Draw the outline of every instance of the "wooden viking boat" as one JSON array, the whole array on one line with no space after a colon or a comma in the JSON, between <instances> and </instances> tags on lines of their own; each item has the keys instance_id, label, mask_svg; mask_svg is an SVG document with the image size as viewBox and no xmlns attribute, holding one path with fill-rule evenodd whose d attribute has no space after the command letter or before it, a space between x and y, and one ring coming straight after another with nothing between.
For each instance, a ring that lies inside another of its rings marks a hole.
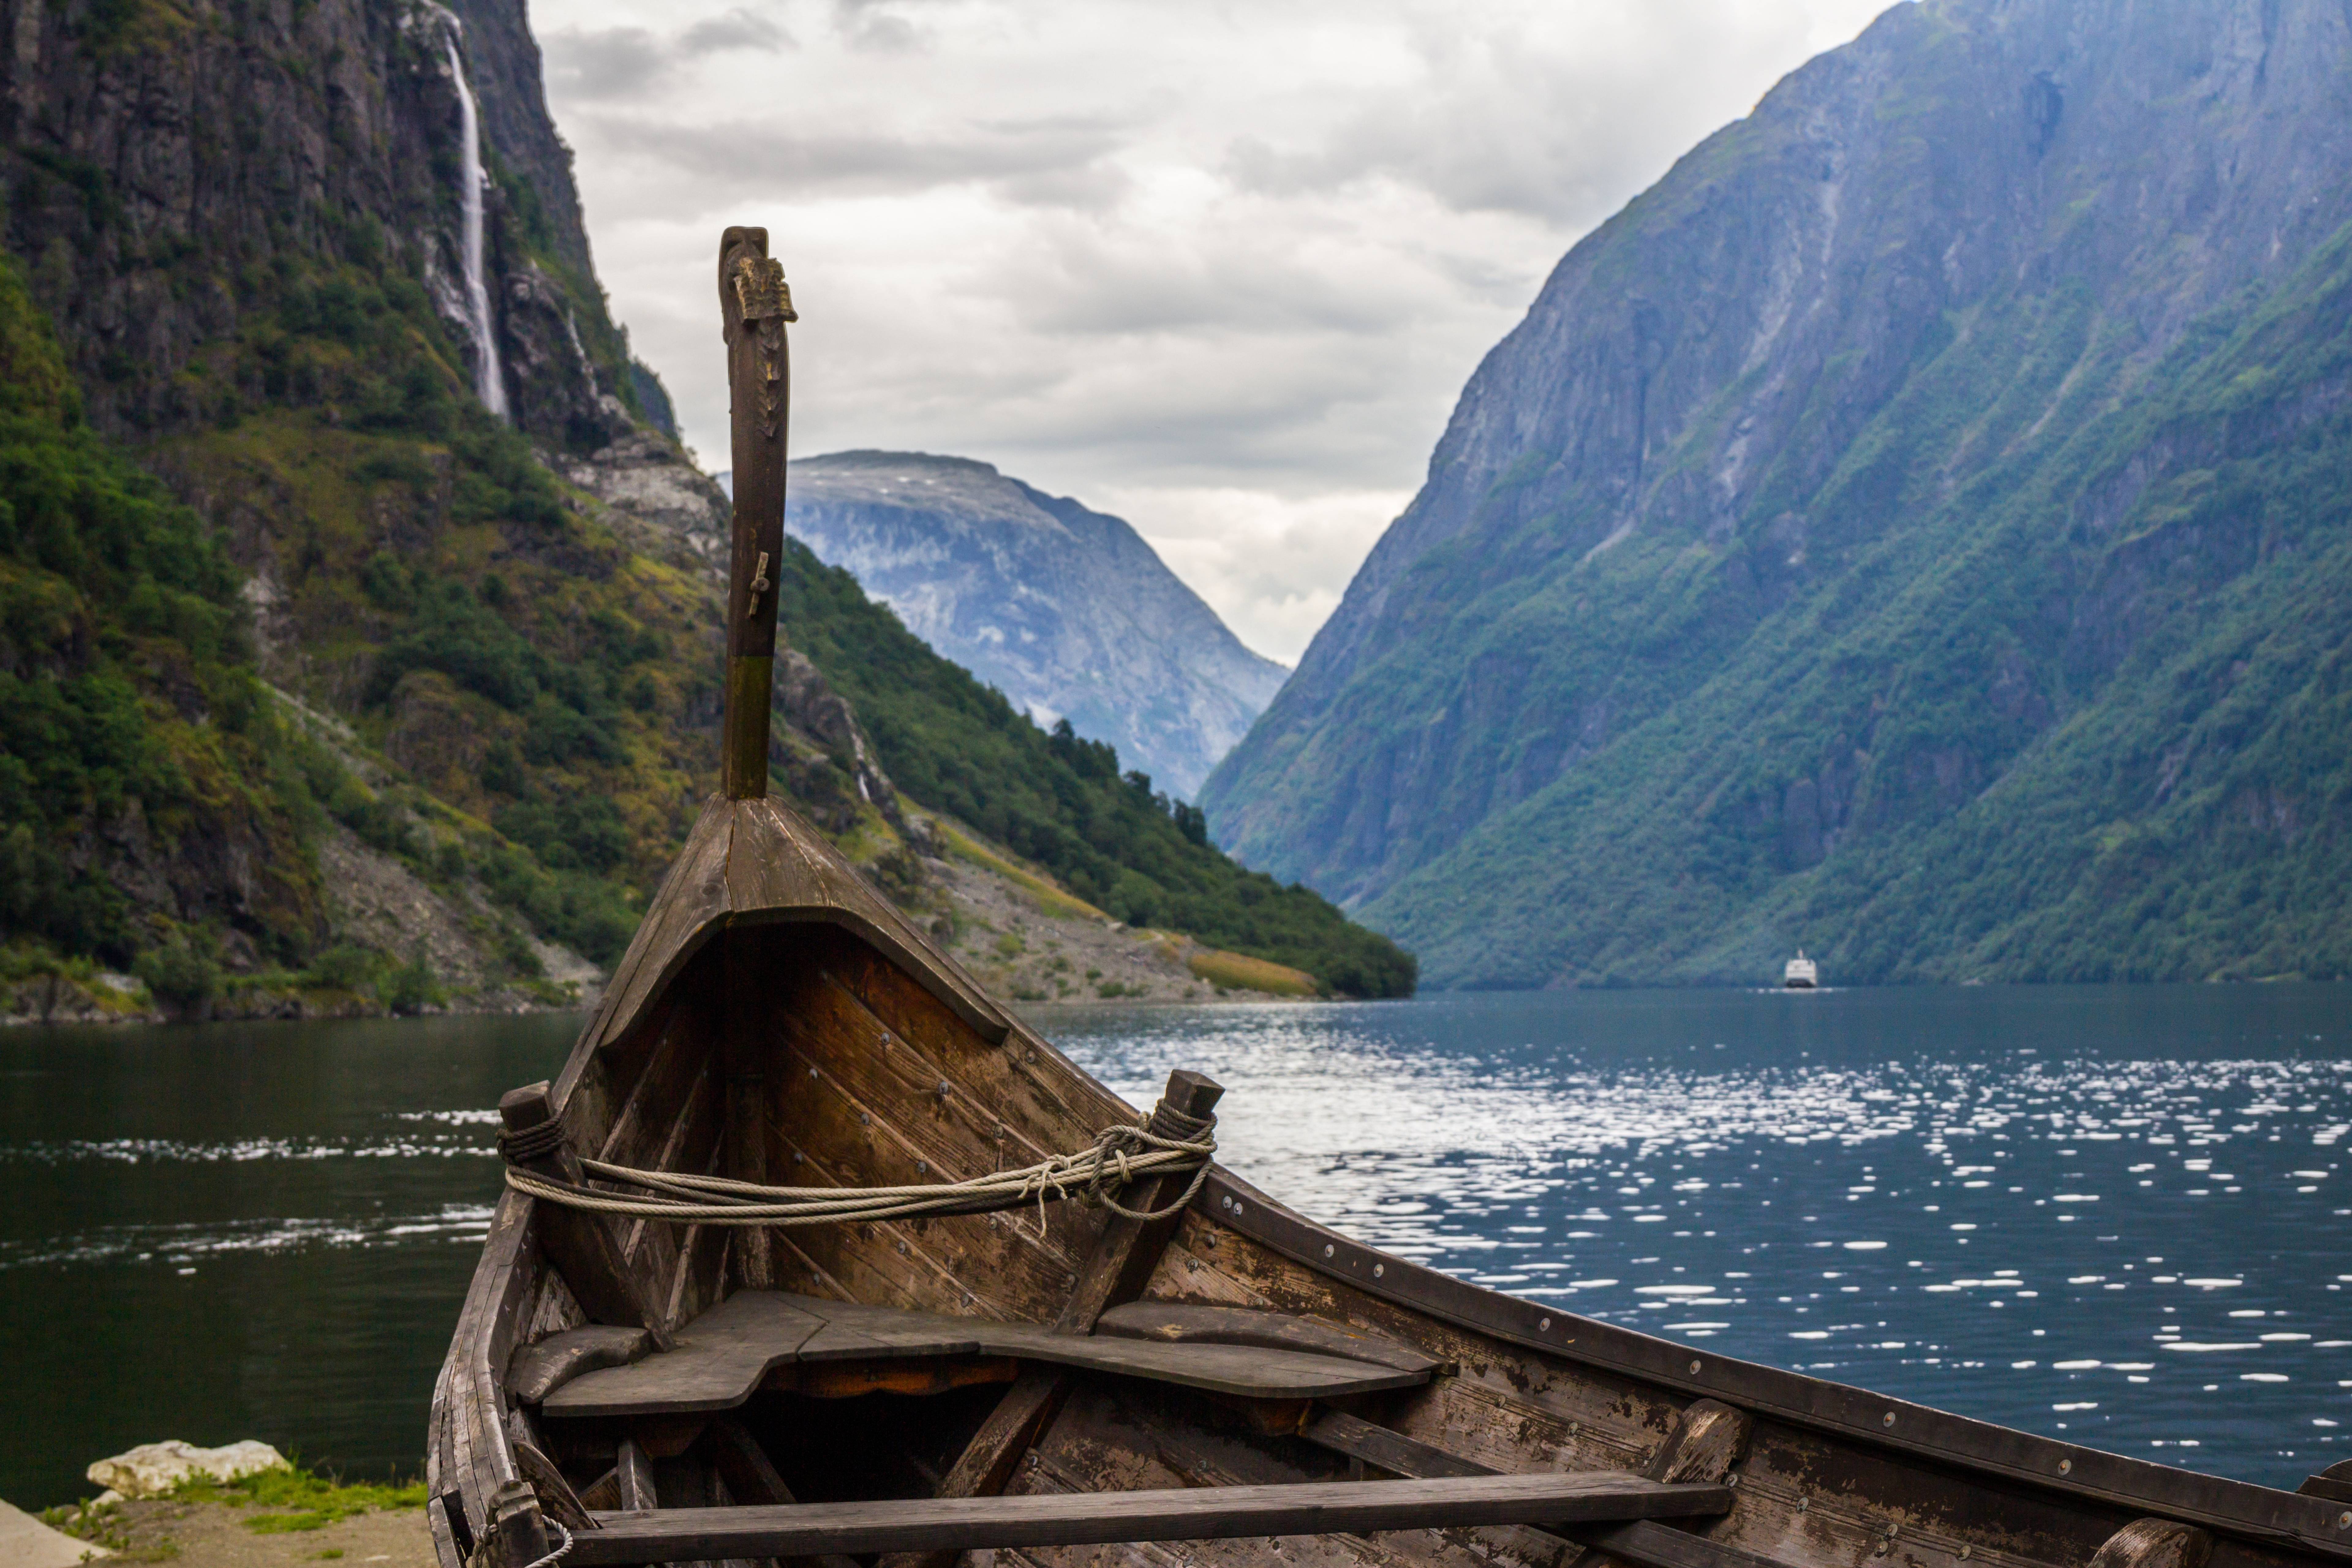
<instances>
[{"instance_id":1,"label":"wooden viking boat","mask_svg":"<svg viewBox=\"0 0 2352 1568\"><path fill-rule=\"evenodd\" d=\"M737 505L724 795L709 803L560 1076L501 1102L509 1176L436 1388L428 1440L429 1523L442 1568L807 1560L833 1568L949 1568L961 1552L1010 1554L1019 1568L1072 1568L1097 1562L1209 1568L2219 1568L2352 1563L2352 1473L2315 1478L2299 1495L2192 1474L1715 1354L1471 1286L1327 1230L1207 1161L1217 1086L1180 1071L1146 1122L1003 1008L765 790L767 684L781 531L787 293L757 229L728 231L719 278L735 393Z\"/></svg>"}]
</instances>

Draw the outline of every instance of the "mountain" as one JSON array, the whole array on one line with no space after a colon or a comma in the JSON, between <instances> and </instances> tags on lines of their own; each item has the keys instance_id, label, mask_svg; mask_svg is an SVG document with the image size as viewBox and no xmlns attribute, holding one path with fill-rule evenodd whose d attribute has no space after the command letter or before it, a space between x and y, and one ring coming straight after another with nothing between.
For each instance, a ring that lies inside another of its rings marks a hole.
<instances>
[{"instance_id":1,"label":"mountain","mask_svg":"<svg viewBox=\"0 0 2352 1568\"><path fill-rule=\"evenodd\" d=\"M933 648L997 688L1045 725L1066 719L1079 735L1108 742L1180 797L1189 798L1280 687L1287 668L1250 652L1126 521L1045 494L979 461L919 454L853 451L800 460L791 465L787 528L828 563L846 568Z\"/></svg>"},{"instance_id":2,"label":"mountain","mask_svg":"<svg viewBox=\"0 0 2352 1568\"><path fill-rule=\"evenodd\" d=\"M0 0L0 1020L574 1005L619 951L715 777L727 503L668 434L667 401L605 306L521 0ZM1209 846L1198 814L1123 774L1110 748L1046 732L913 639L851 582L793 544L774 569L794 612L775 698L774 787L971 962L1061 990L1080 935L1118 989L1237 983L1381 995L1412 988L1412 959L1311 893L1242 869ZM867 730L864 659L893 672Z\"/></svg>"},{"instance_id":3,"label":"mountain","mask_svg":"<svg viewBox=\"0 0 2352 1568\"><path fill-rule=\"evenodd\" d=\"M2342 8L2232 0L1932 0L1894 6L1853 44L1811 60L1571 250L1465 388L1417 497L1382 539L1284 690L1202 792L1214 836L1255 866L1314 885L1419 952L1434 984L1488 987L1767 979L1801 942L1834 981L2171 979L2352 973L2352 731L2345 696L2352 595L2352 45Z\"/></svg>"}]
</instances>

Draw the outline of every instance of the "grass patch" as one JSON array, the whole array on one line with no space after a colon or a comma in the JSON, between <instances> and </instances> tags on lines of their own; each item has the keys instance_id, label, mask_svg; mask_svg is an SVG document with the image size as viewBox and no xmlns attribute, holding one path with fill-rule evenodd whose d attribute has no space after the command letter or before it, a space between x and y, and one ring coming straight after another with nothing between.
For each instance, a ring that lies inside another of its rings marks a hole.
<instances>
[{"instance_id":1,"label":"grass patch","mask_svg":"<svg viewBox=\"0 0 2352 1568\"><path fill-rule=\"evenodd\" d=\"M314 1531L365 1512L423 1507L427 1498L423 1480L394 1485L350 1484L296 1467L260 1471L228 1482L198 1476L183 1482L171 1495L176 1500L269 1510L245 1519L246 1527L262 1534Z\"/></svg>"},{"instance_id":2,"label":"grass patch","mask_svg":"<svg viewBox=\"0 0 2352 1568\"><path fill-rule=\"evenodd\" d=\"M129 1532L129 1524L117 1505L62 1505L44 1510L37 1516L42 1523L61 1533L105 1550L120 1561L131 1563L159 1563L178 1555L179 1546L169 1539L135 1545Z\"/></svg>"},{"instance_id":3,"label":"grass patch","mask_svg":"<svg viewBox=\"0 0 2352 1568\"><path fill-rule=\"evenodd\" d=\"M1025 868L984 846L940 817L932 821L953 856L992 872L1017 885L1047 914L1066 918L1085 918L1106 921L1113 918L1105 911L1061 889L1041 875Z\"/></svg>"},{"instance_id":4,"label":"grass patch","mask_svg":"<svg viewBox=\"0 0 2352 1568\"><path fill-rule=\"evenodd\" d=\"M1295 968L1238 953L1202 948L1190 957L1186 964L1194 976L1223 989L1246 989L1281 996L1317 997L1322 993L1314 976Z\"/></svg>"}]
</instances>

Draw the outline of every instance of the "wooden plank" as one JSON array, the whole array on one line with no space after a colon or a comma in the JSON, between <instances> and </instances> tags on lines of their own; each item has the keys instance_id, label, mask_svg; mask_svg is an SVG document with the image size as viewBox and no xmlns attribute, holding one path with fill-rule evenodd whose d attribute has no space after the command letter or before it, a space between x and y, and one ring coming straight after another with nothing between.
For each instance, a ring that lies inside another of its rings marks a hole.
<instances>
[{"instance_id":1,"label":"wooden plank","mask_svg":"<svg viewBox=\"0 0 2352 1568\"><path fill-rule=\"evenodd\" d=\"M641 1324L658 1342L667 1339L657 1305L645 1298L642 1281L632 1270L607 1223L600 1216L556 1205L533 1205L543 1211L539 1226L541 1246L585 1311L609 1324ZM534 1132L556 1119L548 1083L542 1082L507 1091L498 1109L505 1130L509 1135ZM578 1158L566 1146L523 1163L522 1168L554 1181L578 1184L583 1178Z\"/></svg>"},{"instance_id":2,"label":"wooden plank","mask_svg":"<svg viewBox=\"0 0 2352 1568\"><path fill-rule=\"evenodd\" d=\"M1160 1253L1175 1232L1181 1215L1143 1221L1115 1214L1086 1262L1055 1325L1061 1332L1088 1334L1104 1310L1137 1299L1156 1266ZM1167 1086L1149 1124L1151 1131L1163 1136L1181 1136L1187 1130L1169 1114L1173 1111L1196 1120L1211 1117L1223 1088L1202 1075L1185 1068L1171 1072ZM1121 1200L1130 1209L1148 1212L1165 1207L1180 1197L1192 1180L1189 1173L1136 1184Z\"/></svg>"},{"instance_id":3,"label":"wooden plank","mask_svg":"<svg viewBox=\"0 0 2352 1568\"><path fill-rule=\"evenodd\" d=\"M724 980L720 1051L723 1071L721 1170L730 1179L755 1184L767 1183L766 1143L764 1133L766 1072L772 1052L767 1045L761 1002L765 978L752 963L748 932L737 931L719 937ZM768 1289L776 1283L770 1262L771 1237L765 1229L744 1229L732 1237L734 1269L741 1284L751 1289Z\"/></svg>"},{"instance_id":4,"label":"wooden plank","mask_svg":"<svg viewBox=\"0 0 2352 1568\"><path fill-rule=\"evenodd\" d=\"M845 1184L927 1184L983 1174L1044 1157L1017 1129L1003 1142L963 1080L889 1030L837 983L815 973L778 997L771 1034L789 1050L779 1074L786 1088L771 1100L785 1142ZM1078 1260L1103 1222L1075 1205L1055 1205L1043 1242L1034 1237L1034 1212L992 1226L985 1217L919 1221L883 1228L886 1247L907 1242L908 1252L871 1258L877 1269L900 1276L904 1292L879 1298L939 1310L969 1310L986 1298L999 1316L1036 1317L1051 1314L1066 1296ZM854 1229L805 1239L802 1248L828 1253L859 1250L863 1237ZM820 1184L794 1170L794 1184ZM1086 1139L1065 1136L1060 1148L1075 1147Z\"/></svg>"},{"instance_id":5,"label":"wooden plank","mask_svg":"<svg viewBox=\"0 0 2352 1568\"><path fill-rule=\"evenodd\" d=\"M1611 1557L1643 1568L1777 1568L1769 1559L1659 1523L1642 1521L1599 1531L1569 1529L1562 1537L1528 1529L1536 1557L1556 1561L1560 1548L1569 1547L1570 1563L1578 1559L1577 1546L1601 1547ZM1324 1411L1300 1428L1307 1440L1402 1477L1455 1477L1494 1473L1490 1468L1339 1411ZM1743 1445L1747 1430L1744 1416L1715 1402L1702 1400L1686 1411L1650 1464L1645 1479L1678 1485L1703 1478L1704 1484L1721 1484Z\"/></svg>"},{"instance_id":6,"label":"wooden plank","mask_svg":"<svg viewBox=\"0 0 2352 1568\"><path fill-rule=\"evenodd\" d=\"M652 1338L646 1329L593 1324L555 1332L519 1351L509 1363L506 1381L509 1393L524 1404L538 1405L571 1379L589 1371L630 1364L643 1358L652 1348Z\"/></svg>"},{"instance_id":7,"label":"wooden plank","mask_svg":"<svg viewBox=\"0 0 2352 1568\"><path fill-rule=\"evenodd\" d=\"M548 1415L563 1417L644 1415L730 1409L743 1403L774 1368L796 1363L833 1363L928 1357L1000 1356L1180 1385L1244 1398L1286 1400L1341 1397L1416 1385L1428 1380L1427 1371L1402 1371L1356 1360L1257 1346L1091 1338L1025 1324L914 1312L782 1293L740 1291L680 1331L675 1349L629 1364L581 1374L550 1394L543 1407Z\"/></svg>"},{"instance_id":8,"label":"wooden plank","mask_svg":"<svg viewBox=\"0 0 2352 1568\"><path fill-rule=\"evenodd\" d=\"M1053 1327L1057 1335L1086 1337L1104 1311L1138 1297L1182 1218L1181 1214L1161 1220L1138 1221L1114 1215L1085 1260ZM1003 1489L1024 1452L1044 1433L1068 1391L1059 1373L1017 1381L965 1448L936 1492L940 1500L984 1494ZM1193 1119L1210 1117L1223 1089L1203 1075L1180 1068L1171 1073L1150 1125L1162 1134L1176 1134L1181 1125L1165 1113L1171 1109ZM1090 1078L1017 1032L998 1059L1019 1070L1059 1062L1079 1084L1095 1087ZM1167 1206L1182 1192L1188 1177L1168 1176L1130 1188L1126 1206L1146 1212ZM937 1550L886 1552L876 1568L950 1568L951 1554Z\"/></svg>"},{"instance_id":9,"label":"wooden plank","mask_svg":"<svg viewBox=\"0 0 2352 1568\"><path fill-rule=\"evenodd\" d=\"M1582 1545L1605 1552L1610 1557L1644 1568L1790 1568L1775 1560L1685 1531L1648 1520L1611 1527L1569 1526L1563 1533Z\"/></svg>"},{"instance_id":10,"label":"wooden plank","mask_svg":"<svg viewBox=\"0 0 2352 1568\"><path fill-rule=\"evenodd\" d=\"M824 1326L824 1320L793 1304L798 1300L775 1293L741 1291L697 1319L679 1334L673 1351L628 1364L582 1375L552 1392L542 1407L547 1416L568 1418L664 1413L679 1414L732 1409L743 1403L771 1368L792 1360L805 1341Z\"/></svg>"},{"instance_id":11,"label":"wooden plank","mask_svg":"<svg viewBox=\"0 0 2352 1568\"><path fill-rule=\"evenodd\" d=\"M1296 1535L1704 1515L1727 1512L1735 1496L1728 1488L1655 1484L1621 1471L1571 1475L1486 1476L1421 1480L1322 1483L822 1504L678 1510L598 1515L599 1531L578 1538L572 1559L583 1567L728 1556L797 1556L823 1552L931 1552L1030 1546Z\"/></svg>"},{"instance_id":12,"label":"wooden plank","mask_svg":"<svg viewBox=\"0 0 2352 1568\"><path fill-rule=\"evenodd\" d=\"M650 1458L635 1440L624 1437L617 1446L615 1467L616 1481L624 1510L635 1512L651 1510L660 1506Z\"/></svg>"},{"instance_id":13,"label":"wooden plank","mask_svg":"<svg viewBox=\"0 0 2352 1568\"><path fill-rule=\"evenodd\" d=\"M738 917L766 912L824 919L842 927L881 953L987 1041L1002 1041L1012 1026L1010 1017L967 975L864 880L837 850L780 801L766 799L743 802L728 877Z\"/></svg>"},{"instance_id":14,"label":"wooden plank","mask_svg":"<svg viewBox=\"0 0 2352 1568\"><path fill-rule=\"evenodd\" d=\"M2336 1525L2342 1503L2179 1469L2017 1430L1864 1390L1692 1348L1481 1288L1379 1251L1301 1216L1226 1171L1213 1171L1200 1201L1218 1220L1307 1268L1402 1307L1407 1313L1470 1330L1518 1350L1555 1355L1640 1386L1712 1397L1868 1448L1885 1449L1972 1471L1979 1485L2019 1484L2159 1514L2352 1562L2352 1532Z\"/></svg>"},{"instance_id":15,"label":"wooden plank","mask_svg":"<svg viewBox=\"0 0 2352 1568\"><path fill-rule=\"evenodd\" d=\"M1134 1301L1112 1309L1099 1317L1094 1331L1097 1336L1136 1339L1169 1343L1215 1343L1256 1346L1346 1357L1405 1371L1432 1374L1447 1363L1398 1342L1319 1321L1275 1310L1185 1302Z\"/></svg>"},{"instance_id":16,"label":"wooden plank","mask_svg":"<svg viewBox=\"0 0 2352 1568\"><path fill-rule=\"evenodd\" d=\"M1490 1467L1481 1465L1340 1411L1319 1411L1302 1427L1299 1435L1318 1445L1402 1477L1431 1479L1497 1473Z\"/></svg>"}]
</instances>

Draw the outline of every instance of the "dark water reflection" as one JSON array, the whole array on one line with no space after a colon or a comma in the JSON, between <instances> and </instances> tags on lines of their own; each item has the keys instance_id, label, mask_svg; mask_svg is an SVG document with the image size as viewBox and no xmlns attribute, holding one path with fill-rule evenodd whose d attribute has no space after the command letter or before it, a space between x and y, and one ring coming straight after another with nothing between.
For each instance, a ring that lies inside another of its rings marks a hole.
<instances>
[{"instance_id":1,"label":"dark water reflection","mask_svg":"<svg viewBox=\"0 0 2352 1568\"><path fill-rule=\"evenodd\" d=\"M2123 1452L2281 1485L2349 1454L2352 1250L2339 1152L2352 1117L2343 986L2243 988L1895 991L1789 996L1712 992L1449 998L1364 1006L1047 1010L1040 1025L1132 1100L1147 1103L1171 1066L1205 1067L1229 1085L1222 1131L1228 1164L1303 1210L1435 1266L1597 1317ZM124 1030L0 1030L0 1496L30 1506L83 1494L87 1462L141 1440L262 1438L354 1473L415 1472L431 1384L498 1184L487 1110L502 1089L552 1071L579 1023L561 1017Z\"/></svg>"},{"instance_id":2,"label":"dark water reflection","mask_svg":"<svg viewBox=\"0 0 2352 1568\"><path fill-rule=\"evenodd\" d=\"M498 1188L487 1108L506 1089L551 1072L580 1026L576 1016L520 1018L0 1031L0 1173L10 1197L0 1208L0 1331L8 1376L0 1417L0 1496L28 1508L88 1494L84 1466L132 1444L177 1436L208 1446L254 1436L355 1473L417 1473L430 1389Z\"/></svg>"}]
</instances>

